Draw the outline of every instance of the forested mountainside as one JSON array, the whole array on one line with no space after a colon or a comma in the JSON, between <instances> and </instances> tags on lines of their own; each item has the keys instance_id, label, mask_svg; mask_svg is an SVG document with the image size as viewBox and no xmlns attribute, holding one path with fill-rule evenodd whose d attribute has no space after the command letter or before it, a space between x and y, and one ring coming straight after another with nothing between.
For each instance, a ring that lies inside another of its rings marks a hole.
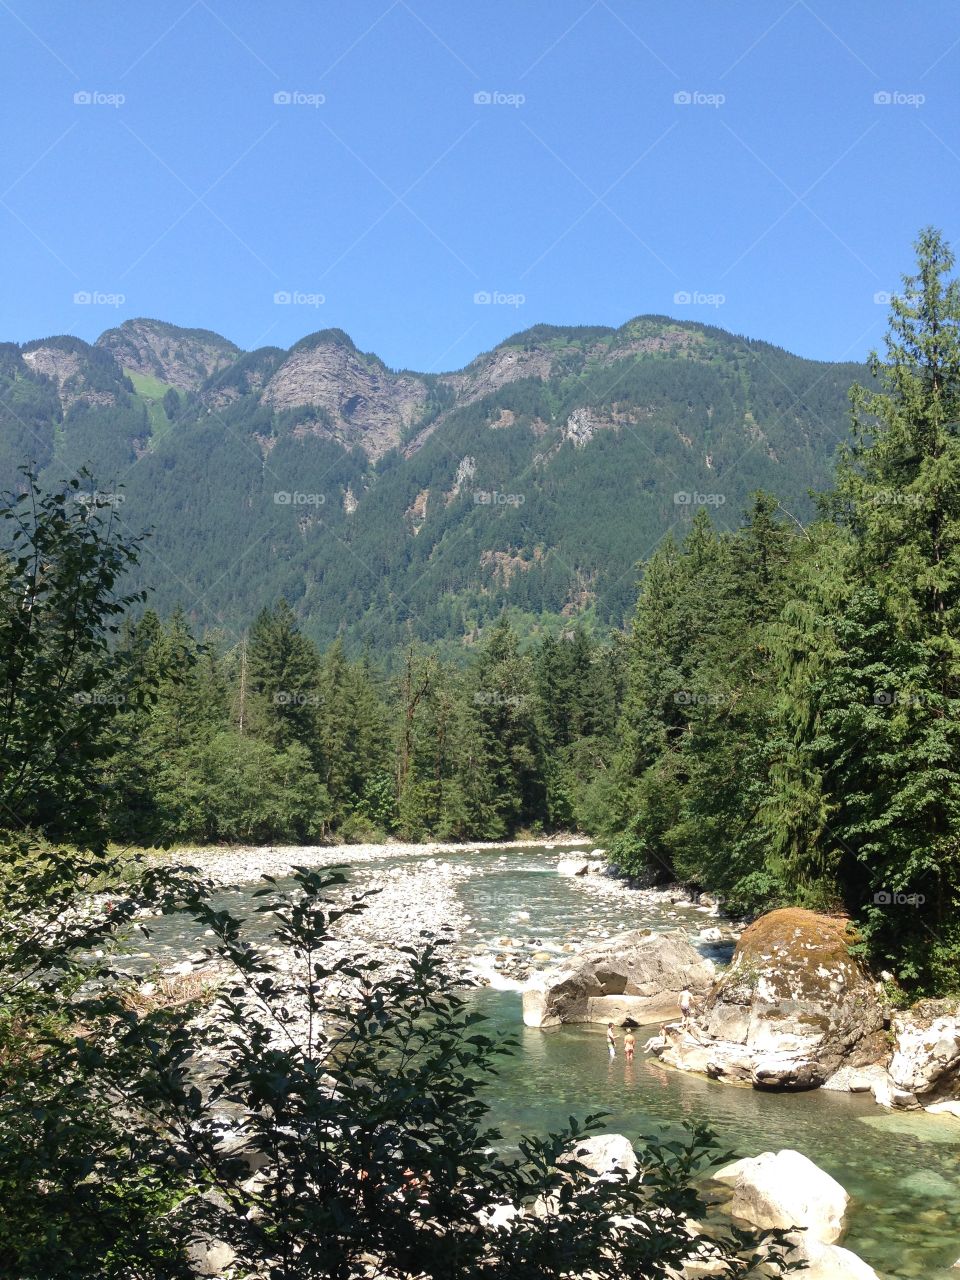
<instances>
[{"instance_id":1,"label":"forested mountainside","mask_svg":"<svg viewBox=\"0 0 960 1280\"><path fill-rule=\"evenodd\" d=\"M343 635L349 648L388 651L409 638L461 641L507 607L522 632L543 617L622 625L634 601L636 563L649 555L668 528L682 532L699 506L709 506L721 527L736 528L751 491L766 488L800 521L812 514L809 491L829 484L834 451L847 432L849 386L868 377L864 365L810 361L710 326L646 315L617 328L535 326L508 339L457 373L433 375L391 370L336 329L317 332L291 347L243 351L215 333L140 319L107 331L92 345L67 335L0 347L0 488L18 487L18 468L30 462L49 487L88 467L84 488L112 495L127 532L154 531L137 574L161 614L181 605L194 626L243 627L282 594L318 643Z\"/></svg>"}]
</instances>

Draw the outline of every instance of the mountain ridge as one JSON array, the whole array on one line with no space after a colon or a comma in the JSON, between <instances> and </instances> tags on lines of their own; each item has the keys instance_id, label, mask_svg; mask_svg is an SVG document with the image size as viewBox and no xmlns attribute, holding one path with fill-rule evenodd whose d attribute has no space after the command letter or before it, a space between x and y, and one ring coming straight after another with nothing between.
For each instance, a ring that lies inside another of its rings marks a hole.
<instances>
[{"instance_id":1,"label":"mountain ridge","mask_svg":"<svg viewBox=\"0 0 960 1280\"><path fill-rule=\"evenodd\" d=\"M101 490L124 483L123 520L134 528L156 529L141 575L164 608L183 603L201 625L244 626L258 606L284 593L319 640L344 633L350 643L383 647L411 634L450 640L472 634L503 607L513 609L530 626L583 614L605 625L622 625L633 589L633 567L670 528L683 525L697 505L709 504L720 523L731 522L755 488L773 489L798 519L812 513L807 491L830 483L830 456L846 432L848 386L869 376L864 364L804 360L762 340L664 316L638 316L618 327L534 325L509 336L459 370L432 375L392 369L337 328L306 335L288 349L266 347L246 352L217 333L146 319L127 320L90 344L66 335L0 346L0 483L16 484L16 465L32 461L50 484L88 462Z\"/></svg>"}]
</instances>

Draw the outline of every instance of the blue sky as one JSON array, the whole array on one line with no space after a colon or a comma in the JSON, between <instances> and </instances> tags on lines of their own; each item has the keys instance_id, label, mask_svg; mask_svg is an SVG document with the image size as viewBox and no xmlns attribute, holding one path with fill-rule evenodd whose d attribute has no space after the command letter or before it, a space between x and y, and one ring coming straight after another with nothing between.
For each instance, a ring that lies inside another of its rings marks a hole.
<instances>
[{"instance_id":1,"label":"blue sky","mask_svg":"<svg viewBox=\"0 0 960 1280\"><path fill-rule=\"evenodd\" d=\"M4 251L0 339L21 341L65 331L91 339L125 317L145 315L218 330L244 347L290 344L308 332L336 325L395 367L454 369L516 330L538 322L619 324L641 312L704 320L821 358L859 358L882 340L885 307L874 299L897 286L919 226L933 222L957 243L960 183L960 22L953 2L688 0L658 5L619 0L353 0L348 4L251 0L105 0L69 6L58 0L0 0L0 93L5 121L0 207Z\"/></svg>"}]
</instances>

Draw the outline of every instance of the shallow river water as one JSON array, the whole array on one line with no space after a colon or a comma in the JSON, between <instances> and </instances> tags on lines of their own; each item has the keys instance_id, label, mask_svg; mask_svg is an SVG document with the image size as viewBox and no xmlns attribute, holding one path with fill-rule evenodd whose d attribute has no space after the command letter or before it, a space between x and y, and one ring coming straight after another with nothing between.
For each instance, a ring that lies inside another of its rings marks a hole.
<instances>
[{"instance_id":1,"label":"shallow river water","mask_svg":"<svg viewBox=\"0 0 960 1280\"><path fill-rule=\"evenodd\" d=\"M519 1051L504 1062L491 1106L492 1118L512 1146L519 1134L563 1125L568 1116L603 1110L611 1113L605 1127L634 1139L694 1119L708 1122L726 1148L741 1156L789 1147L802 1152L835 1177L853 1197L844 1244L888 1276L946 1280L960 1254L960 1123L950 1117L885 1112L868 1097L819 1091L800 1094L773 1094L727 1085L671 1070L641 1051L633 1063L608 1056L602 1027L524 1028L518 991L484 988L472 997L496 1033L520 1040ZM469 859L470 874L456 879L457 891L470 918L468 940L477 953L492 955L505 949L543 955L592 934L638 927L687 928L694 936L707 921L703 915L663 905L635 902L624 892L599 892L555 873L560 850L526 850L436 855L454 866ZM179 957L191 942L173 921L159 922L149 946L157 958ZM364 870L399 864L395 857L356 865L350 879L363 884ZM331 850L331 862L348 860L349 850Z\"/></svg>"}]
</instances>

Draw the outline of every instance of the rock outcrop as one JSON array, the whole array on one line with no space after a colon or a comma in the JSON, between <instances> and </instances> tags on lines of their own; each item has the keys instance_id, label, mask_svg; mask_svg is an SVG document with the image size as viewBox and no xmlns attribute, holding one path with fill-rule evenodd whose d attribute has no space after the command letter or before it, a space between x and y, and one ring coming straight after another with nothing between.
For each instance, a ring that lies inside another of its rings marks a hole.
<instances>
[{"instance_id":1,"label":"rock outcrop","mask_svg":"<svg viewBox=\"0 0 960 1280\"><path fill-rule=\"evenodd\" d=\"M679 995L685 988L695 995L707 992L714 977L714 965L702 957L681 932L656 933L643 930L626 932L589 946L570 962L544 972L523 990L523 1018L527 1026L547 1027L564 1023L650 1023L676 1014Z\"/></svg>"},{"instance_id":2,"label":"rock outcrop","mask_svg":"<svg viewBox=\"0 0 960 1280\"><path fill-rule=\"evenodd\" d=\"M28 369L49 379L55 387L62 411L66 413L77 404L95 407L114 406L125 391L122 372L108 354L76 338L61 336L27 344L22 348L21 357Z\"/></svg>"},{"instance_id":3,"label":"rock outcrop","mask_svg":"<svg viewBox=\"0 0 960 1280\"><path fill-rule=\"evenodd\" d=\"M404 433L423 416L429 393L424 379L411 375L393 373L376 358L359 352L345 335L330 331L304 340L296 345L266 384L261 402L278 411L308 406L319 410L316 423L308 425L311 431L335 440L348 447L360 446L373 462L401 443Z\"/></svg>"},{"instance_id":4,"label":"rock outcrop","mask_svg":"<svg viewBox=\"0 0 960 1280\"><path fill-rule=\"evenodd\" d=\"M845 1065L857 1067L874 1062L883 1054L880 1032L883 1016L876 987L858 961L848 953L847 921L798 909L783 909L766 914L745 930L739 941L729 968L709 992L696 1016L686 1025L672 1025L649 1047L668 1064L723 1080L750 1083L759 1088L798 1089L818 1087Z\"/></svg>"},{"instance_id":5,"label":"rock outcrop","mask_svg":"<svg viewBox=\"0 0 960 1280\"><path fill-rule=\"evenodd\" d=\"M895 1015L891 1024L896 1043L888 1070L894 1087L912 1096L920 1103L927 1104L957 1095L960 1090L960 1010L956 1001L944 1000L924 1000L907 1012Z\"/></svg>"}]
</instances>

